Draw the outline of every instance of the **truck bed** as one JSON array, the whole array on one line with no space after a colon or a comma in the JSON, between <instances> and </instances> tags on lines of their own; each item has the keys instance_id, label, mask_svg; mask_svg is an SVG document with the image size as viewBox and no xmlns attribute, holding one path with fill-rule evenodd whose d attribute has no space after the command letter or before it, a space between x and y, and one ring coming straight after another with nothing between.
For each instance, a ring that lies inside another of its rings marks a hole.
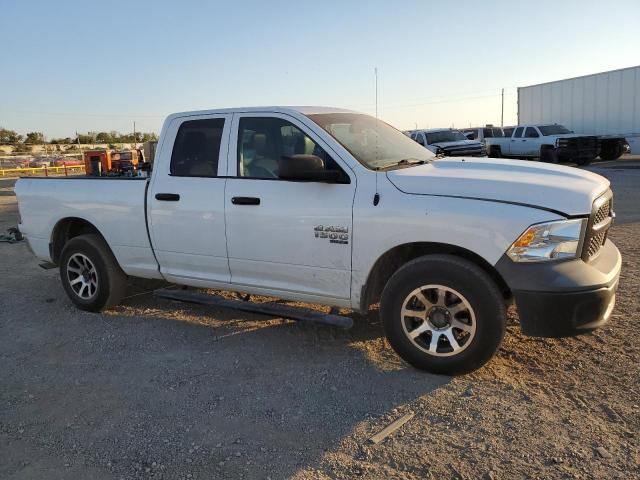
<instances>
[{"instance_id":1,"label":"truck bed","mask_svg":"<svg viewBox=\"0 0 640 480\"><path fill-rule=\"evenodd\" d=\"M38 258L44 261L51 261L50 247L51 233L62 220L69 218L80 218L90 223L105 235L105 239L127 274L149 276L149 272L157 271L158 267L151 248L146 219L146 193L149 179L138 177L99 177L73 176L60 178L46 177L23 177L18 180L15 187L21 218L20 230L29 238L31 247Z\"/></svg>"}]
</instances>

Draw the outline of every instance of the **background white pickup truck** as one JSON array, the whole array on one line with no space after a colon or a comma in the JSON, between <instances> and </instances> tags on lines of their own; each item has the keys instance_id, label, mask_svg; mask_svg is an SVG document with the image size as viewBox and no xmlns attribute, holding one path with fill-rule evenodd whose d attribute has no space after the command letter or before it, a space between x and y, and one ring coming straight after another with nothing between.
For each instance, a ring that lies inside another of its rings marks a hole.
<instances>
[{"instance_id":1,"label":"background white pickup truck","mask_svg":"<svg viewBox=\"0 0 640 480\"><path fill-rule=\"evenodd\" d=\"M435 372L457 374L478 368L494 355L505 333L506 305L515 299L524 334L561 337L590 330L607 321L613 308L621 262L618 250L606 236L613 217L610 182L591 172L540 163L463 158L435 159L433 154L394 128L365 114L326 108L255 108L180 113L169 116L163 126L151 178L22 178L16 184L22 230L37 258L59 266L62 284L71 300L80 308L96 312L121 301L128 276L161 279L183 285L247 292L364 311L378 301L386 334L393 348L412 365Z\"/></svg>"},{"instance_id":2,"label":"background white pickup truck","mask_svg":"<svg viewBox=\"0 0 640 480\"><path fill-rule=\"evenodd\" d=\"M495 137L486 139L486 148L490 157L498 158L502 157L517 158L540 158L541 161L554 163L559 162L572 161L580 165L587 165L599 155L599 140L597 136L591 136L576 134L561 125L554 124L521 125L514 128L511 137Z\"/></svg>"},{"instance_id":3,"label":"background white pickup truck","mask_svg":"<svg viewBox=\"0 0 640 480\"><path fill-rule=\"evenodd\" d=\"M409 137L435 154L441 154L445 156L486 156L486 151L484 145L480 141L469 139L459 130L448 128L450 129L438 129L412 130L404 132Z\"/></svg>"}]
</instances>

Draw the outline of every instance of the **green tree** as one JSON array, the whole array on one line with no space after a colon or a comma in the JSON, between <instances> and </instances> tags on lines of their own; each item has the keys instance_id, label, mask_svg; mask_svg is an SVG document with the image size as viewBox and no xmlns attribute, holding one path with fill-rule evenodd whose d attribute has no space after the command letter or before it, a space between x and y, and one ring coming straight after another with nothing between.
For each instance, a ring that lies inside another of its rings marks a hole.
<instances>
[{"instance_id":1,"label":"green tree","mask_svg":"<svg viewBox=\"0 0 640 480\"><path fill-rule=\"evenodd\" d=\"M48 143L53 144L69 144L73 142L73 141L70 137L66 137L64 138L55 138L53 139Z\"/></svg>"},{"instance_id":2,"label":"green tree","mask_svg":"<svg viewBox=\"0 0 640 480\"><path fill-rule=\"evenodd\" d=\"M18 134L14 131L10 130L0 127L0 144L13 144L17 143L22 142L23 136Z\"/></svg>"},{"instance_id":3,"label":"green tree","mask_svg":"<svg viewBox=\"0 0 640 480\"><path fill-rule=\"evenodd\" d=\"M113 138L111 134L106 132L100 132L96 134L96 142L99 143L107 143L111 142Z\"/></svg>"},{"instance_id":4,"label":"green tree","mask_svg":"<svg viewBox=\"0 0 640 480\"><path fill-rule=\"evenodd\" d=\"M44 143L45 139L44 138L44 134L40 132L28 132L24 141L25 144L40 144Z\"/></svg>"}]
</instances>

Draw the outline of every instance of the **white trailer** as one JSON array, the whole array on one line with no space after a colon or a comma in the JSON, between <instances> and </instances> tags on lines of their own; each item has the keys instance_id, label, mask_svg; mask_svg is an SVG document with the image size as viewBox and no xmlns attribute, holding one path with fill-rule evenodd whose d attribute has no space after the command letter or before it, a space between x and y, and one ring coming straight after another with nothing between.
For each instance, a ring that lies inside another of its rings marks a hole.
<instances>
[{"instance_id":1,"label":"white trailer","mask_svg":"<svg viewBox=\"0 0 640 480\"><path fill-rule=\"evenodd\" d=\"M551 123L559 123L578 133L599 135L602 141L601 157L616 156L615 138L625 137L633 154L640 154L640 66L627 68L518 88L518 124Z\"/></svg>"}]
</instances>

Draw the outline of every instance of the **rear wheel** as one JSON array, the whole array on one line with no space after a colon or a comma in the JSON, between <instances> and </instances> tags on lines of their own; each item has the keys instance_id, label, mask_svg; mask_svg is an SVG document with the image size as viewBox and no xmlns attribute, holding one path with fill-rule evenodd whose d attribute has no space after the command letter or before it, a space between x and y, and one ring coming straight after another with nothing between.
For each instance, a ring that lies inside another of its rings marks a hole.
<instances>
[{"instance_id":1,"label":"rear wheel","mask_svg":"<svg viewBox=\"0 0 640 480\"><path fill-rule=\"evenodd\" d=\"M388 340L396 352L406 361L417 368L436 373L453 375L467 373L481 367L493 357L500 345L504 335L506 322L506 307L500 291L486 272L470 261L450 255L429 255L414 260L401 267L391 278L384 289L381 301L381 315Z\"/></svg>"},{"instance_id":2,"label":"rear wheel","mask_svg":"<svg viewBox=\"0 0 640 480\"><path fill-rule=\"evenodd\" d=\"M60 260L60 275L63 286L68 296L77 307L83 310L96 312L117 304L121 300L125 293L127 277L118 264L113 254L103 239L97 234L85 234L73 238L66 243L63 249Z\"/></svg>"},{"instance_id":3,"label":"rear wheel","mask_svg":"<svg viewBox=\"0 0 640 480\"><path fill-rule=\"evenodd\" d=\"M490 146L489 153L489 157L496 158L500 158L502 157L501 148L500 146L497 146L493 145L495 146Z\"/></svg>"}]
</instances>

